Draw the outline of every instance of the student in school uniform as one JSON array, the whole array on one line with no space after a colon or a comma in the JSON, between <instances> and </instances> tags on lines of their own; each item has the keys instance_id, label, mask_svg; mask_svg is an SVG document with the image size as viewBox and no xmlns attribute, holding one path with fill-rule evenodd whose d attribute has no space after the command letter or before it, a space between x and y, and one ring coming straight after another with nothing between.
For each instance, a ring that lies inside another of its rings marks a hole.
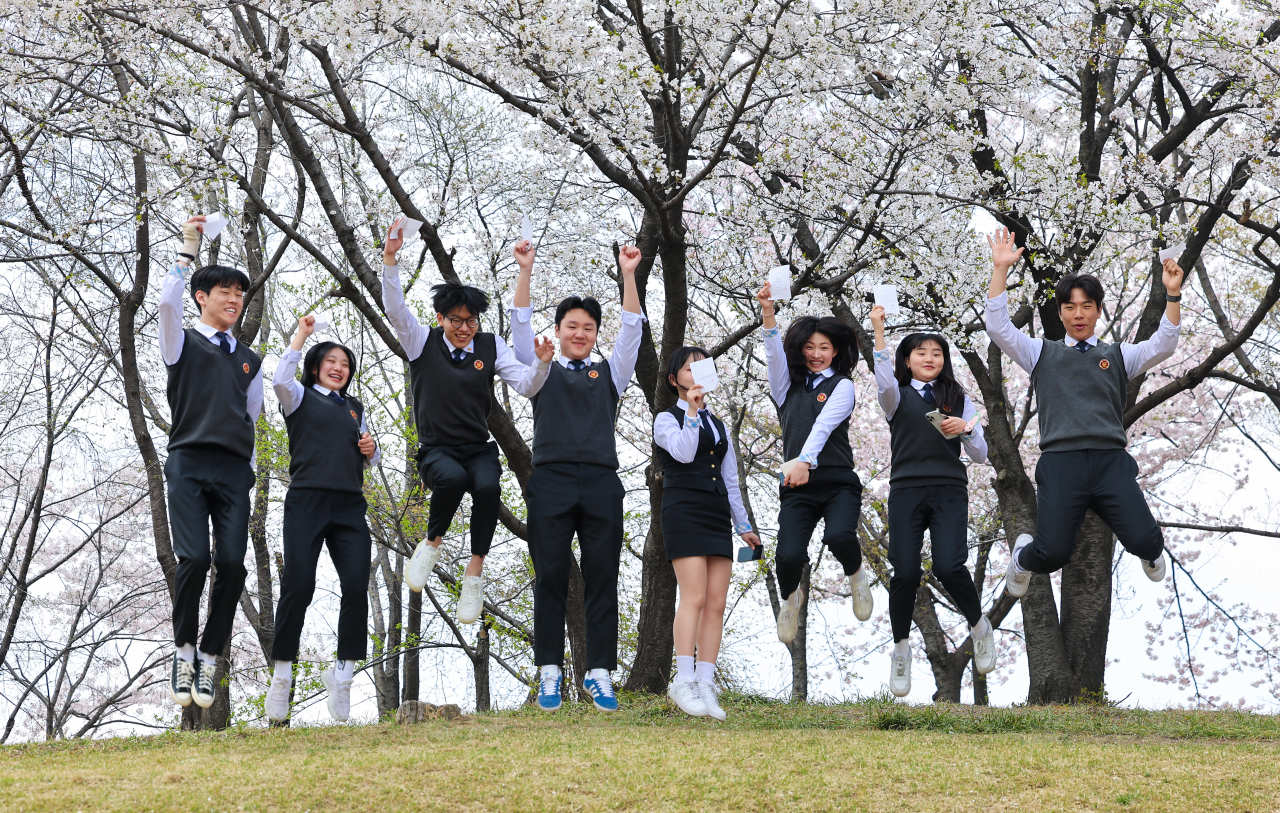
<instances>
[{"instance_id":1,"label":"student in school uniform","mask_svg":"<svg viewBox=\"0 0 1280 813\"><path fill-rule=\"evenodd\" d=\"M177 561L173 618L176 651L171 669L170 694L178 705L208 708L214 703L216 659L229 639L247 572L245 565L253 474L254 426L261 410L263 391L259 356L230 333L241 313L250 281L244 271L220 265L203 266L192 274L189 289L201 318L192 328L183 329L183 295L186 269L197 259L205 217L196 216L182 225L184 241L174 266L162 284L158 318L159 349L167 369L167 398L172 416L165 473L172 544ZM197 650L200 604L210 565L215 568L206 624ZM210 522L213 527L211 555Z\"/></svg>"},{"instance_id":2,"label":"student in school uniform","mask_svg":"<svg viewBox=\"0 0 1280 813\"><path fill-rule=\"evenodd\" d=\"M761 544L750 523L739 491L737 465L734 450L724 423L707 409L702 387L694 384L690 363L711 357L700 347L682 347L673 354L668 365L667 387L680 398L674 407L655 416L653 431L663 475L661 518L664 545L679 585L679 602L673 625L677 673L667 692L679 708L687 714L725 720L726 714L718 702L714 678L731 575L733 550L732 533L736 533L754 549Z\"/></svg>"},{"instance_id":3,"label":"student in school uniform","mask_svg":"<svg viewBox=\"0 0 1280 813\"><path fill-rule=\"evenodd\" d=\"M819 519L826 521L823 541L842 566L849 580L855 617L866 621L875 607L863 564L857 531L863 486L855 471L847 427L855 401L855 388L850 377L856 360L853 329L835 317L802 316L794 320L783 338L779 334L768 282L756 295L763 312L763 333L771 395L778 409L783 436L784 461L796 461L781 485L776 564L780 593L784 597L777 621L778 638L789 645L797 635L799 614L806 598L800 586L804 567L809 561L808 544Z\"/></svg>"},{"instance_id":4,"label":"student in school uniform","mask_svg":"<svg viewBox=\"0 0 1280 813\"><path fill-rule=\"evenodd\" d=\"M986 331L993 342L1030 375L1038 409L1041 456L1036 466L1037 514L1036 535L1022 534L1016 540L1006 574L1006 590L1014 597L1025 595L1032 573L1049 574L1063 567L1070 559L1086 510L1093 510L1130 553L1138 557L1149 580L1161 582L1166 574L1163 536L1137 482L1138 464L1127 452L1128 441L1123 419L1129 381L1173 355L1178 339L1183 271L1172 258L1162 264L1167 306L1154 336L1140 343L1105 343L1096 334L1105 291L1098 279L1090 274L1067 274L1055 285L1055 298L1066 334L1062 342L1029 337L1014 327L1009 316L1006 289L1008 271L1025 250L1014 246L1014 235L1005 228L987 239L992 249L994 269L986 305Z\"/></svg>"},{"instance_id":5,"label":"student in school uniform","mask_svg":"<svg viewBox=\"0 0 1280 813\"><path fill-rule=\"evenodd\" d=\"M996 666L993 627L981 610L981 600L966 563L968 556L968 473L960 452L962 448L974 463L984 463L988 452L976 408L954 376L947 340L939 334L911 333L899 342L895 359L885 345L885 310L877 304L869 316L875 332L875 376L879 401L891 431L891 470L888 503L889 557L893 570L889 587L889 611L894 642L890 666L890 691L898 697L907 696L911 687L911 655L909 637L917 592L922 578L922 549L925 530L930 531L932 571L969 624L976 672L986 674ZM943 416L938 427L928 420L931 412Z\"/></svg>"},{"instance_id":6,"label":"student in school uniform","mask_svg":"<svg viewBox=\"0 0 1280 813\"><path fill-rule=\"evenodd\" d=\"M535 571L534 660L540 671L538 707L550 711L561 707L565 617L573 537L578 536L585 587L586 652L583 685L598 710L613 711L619 708L609 674L617 667L618 611L617 584L623 537L623 487L617 472L615 425L620 399L632 377L639 352L644 320L634 276L642 255L637 247L623 246L617 259L623 282L622 323L610 359L592 359L602 317L601 305L592 297L570 296L558 303L554 320L559 353L542 388L532 397L533 413L532 473L525 486L530 552ZM515 352L522 361L533 357L534 341L530 320L528 277L535 250L524 240L514 250L522 271L512 311L512 335Z\"/></svg>"},{"instance_id":7,"label":"student in school uniform","mask_svg":"<svg viewBox=\"0 0 1280 813\"><path fill-rule=\"evenodd\" d=\"M408 359L418 442L417 463L423 484L431 490L427 535L418 545L406 567L405 580L412 591L423 590L440 557L443 539L466 492L472 495L470 560L465 567L457 609L458 622L469 625L477 620L483 608L483 562L490 549L500 510L501 468L497 445L490 437L487 420L492 404L492 388L495 375L526 398L537 393L548 375L553 348L548 340L530 352L529 363L522 363L499 335L479 331L480 318L489 306L489 297L479 289L451 280L431 287L437 327L424 327L406 305L396 256L404 241L395 222L384 245L383 306Z\"/></svg>"},{"instance_id":8,"label":"student in school uniform","mask_svg":"<svg viewBox=\"0 0 1280 813\"><path fill-rule=\"evenodd\" d=\"M377 463L380 454L368 431L364 405L347 391L357 364L353 350L332 341L319 342L306 354L301 382L295 375L307 339L315 332L315 315L302 316L289 349L280 356L272 380L289 437L290 483L284 503L283 536L284 566L271 656L275 666L264 704L269 720L281 721L289 717L293 664L297 657L304 617L314 592L317 565L322 546L327 546L341 586L336 663L322 672L330 715L340 723L348 718L355 663L367 656L367 621L371 542L366 520L367 505L363 492L364 469Z\"/></svg>"}]
</instances>

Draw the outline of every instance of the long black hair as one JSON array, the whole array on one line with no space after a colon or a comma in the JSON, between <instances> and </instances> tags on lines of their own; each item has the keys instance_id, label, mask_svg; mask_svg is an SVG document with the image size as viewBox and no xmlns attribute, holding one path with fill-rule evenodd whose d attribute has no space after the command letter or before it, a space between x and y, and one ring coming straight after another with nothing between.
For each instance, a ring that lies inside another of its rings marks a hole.
<instances>
[{"instance_id":1,"label":"long black hair","mask_svg":"<svg viewBox=\"0 0 1280 813\"><path fill-rule=\"evenodd\" d=\"M348 357L350 374L339 393L343 398L347 397L347 390L355 376L357 365L355 354L350 348L332 341L327 341L314 345L305 356L301 382L304 388L313 386L318 383L318 367L330 351L336 348L343 350Z\"/></svg>"},{"instance_id":2,"label":"long black hair","mask_svg":"<svg viewBox=\"0 0 1280 813\"><path fill-rule=\"evenodd\" d=\"M947 340L941 335L933 333L913 333L904 337L898 344L895 355L894 374L899 386L909 386L912 379L912 375L908 365L908 360L912 352L927 342L933 342L941 348L944 358L942 371L932 383L932 390L939 409L949 417L963 417L964 389L955 378Z\"/></svg>"},{"instance_id":3,"label":"long black hair","mask_svg":"<svg viewBox=\"0 0 1280 813\"><path fill-rule=\"evenodd\" d=\"M667 386L670 391L678 396L679 392L677 385L673 383L672 379L677 378L680 371L691 358L696 356L695 360L711 358L711 354L706 350L697 346L684 346L673 352L669 362L666 381Z\"/></svg>"},{"instance_id":4,"label":"long black hair","mask_svg":"<svg viewBox=\"0 0 1280 813\"><path fill-rule=\"evenodd\" d=\"M803 388L807 380L808 369L803 350L804 346L816 332L829 338L836 353L830 367L838 374L849 377L856 362L856 337L854 331L844 322L835 316L802 316L793 321L786 332L783 342L792 388Z\"/></svg>"}]
</instances>

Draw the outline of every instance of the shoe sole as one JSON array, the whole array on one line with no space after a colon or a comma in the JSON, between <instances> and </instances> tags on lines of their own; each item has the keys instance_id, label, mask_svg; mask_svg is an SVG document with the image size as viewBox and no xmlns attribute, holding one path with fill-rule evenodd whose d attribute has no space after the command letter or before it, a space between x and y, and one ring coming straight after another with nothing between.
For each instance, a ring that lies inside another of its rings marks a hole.
<instances>
[{"instance_id":1,"label":"shoe sole","mask_svg":"<svg viewBox=\"0 0 1280 813\"><path fill-rule=\"evenodd\" d=\"M685 707L677 698L669 693L668 696L677 707L684 713L692 717L703 717L712 716L709 710L704 707L701 711L689 710L691 709Z\"/></svg>"},{"instance_id":2,"label":"shoe sole","mask_svg":"<svg viewBox=\"0 0 1280 813\"><path fill-rule=\"evenodd\" d=\"M176 704L184 708L188 706L192 703L193 697L191 694L187 694L185 701L175 692L171 689L171 697Z\"/></svg>"},{"instance_id":3,"label":"shoe sole","mask_svg":"<svg viewBox=\"0 0 1280 813\"><path fill-rule=\"evenodd\" d=\"M910 685L908 685L904 691L899 691L891 687L891 692L894 696L899 697L904 697L910 694Z\"/></svg>"},{"instance_id":4,"label":"shoe sole","mask_svg":"<svg viewBox=\"0 0 1280 813\"><path fill-rule=\"evenodd\" d=\"M562 703L558 703L554 706L545 706L540 703L537 703L539 710L550 712L555 711L561 708Z\"/></svg>"},{"instance_id":5,"label":"shoe sole","mask_svg":"<svg viewBox=\"0 0 1280 813\"><path fill-rule=\"evenodd\" d=\"M860 621L866 621L870 618L874 611L874 600L870 593L869 588L863 587L866 593L865 597L855 597L854 604L854 613L856 618Z\"/></svg>"},{"instance_id":6,"label":"shoe sole","mask_svg":"<svg viewBox=\"0 0 1280 813\"><path fill-rule=\"evenodd\" d=\"M610 713L618 711L618 707L611 708L600 705L599 703L593 700L593 704L596 709L603 712Z\"/></svg>"},{"instance_id":7,"label":"shoe sole","mask_svg":"<svg viewBox=\"0 0 1280 813\"><path fill-rule=\"evenodd\" d=\"M202 701L201 695L197 692L192 692L192 699L195 704L201 708L206 709L212 706L216 698L213 694L209 698L207 702Z\"/></svg>"},{"instance_id":8,"label":"shoe sole","mask_svg":"<svg viewBox=\"0 0 1280 813\"><path fill-rule=\"evenodd\" d=\"M463 615L459 610L457 617L458 622L464 625L474 624L478 620L480 613L478 610L475 614L468 618L463 616ZM483 601L481 604L481 609L483 606Z\"/></svg>"},{"instance_id":9,"label":"shoe sole","mask_svg":"<svg viewBox=\"0 0 1280 813\"><path fill-rule=\"evenodd\" d=\"M329 670L325 670L321 672L321 677L326 689L326 706L331 718L338 722L345 723L348 718L341 718L337 715L335 705L335 696L336 684Z\"/></svg>"},{"instance_id":10,"label":"shoe sole","mask_svg":"<svg viewBox=\"0 0 1280 813\"><path fill-rule=\"evenodd\" d=\"M1029 577L1026 583L1018 583L1015 575L1012 571L1007 569L1005 577L1005 591L1011 596L1018 598L1022 597L1026 592L1029 585Z\"/></svg>"}]
</instances>

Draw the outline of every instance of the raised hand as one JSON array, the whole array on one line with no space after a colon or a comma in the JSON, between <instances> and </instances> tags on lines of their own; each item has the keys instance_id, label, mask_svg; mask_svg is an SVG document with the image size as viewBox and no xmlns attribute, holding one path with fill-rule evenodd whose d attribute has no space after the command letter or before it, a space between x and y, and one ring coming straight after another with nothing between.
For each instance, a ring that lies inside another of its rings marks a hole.
<instances>
[{"instance_id":1,"label":"raised hand","mask_svg":"<svg viewBox=\"0 0 1280 813\"><path fill-rule=\"evenodd\" d=\"M376 444L368 432L364 432L361 437L358 444L360 452L367 457L372 457L376 449Z\"/></svg>"},{"instance_id":2,"label":"raised hand","mask_svg":"<svg viewBox=\"0 0 1280 813\"><path fill-rule=\"evenodd\" d=\"M1006 270L1016 263L1021 257L1025 251L1025 247L1015 247L1016 234L1003 227L996 230L995 235L987 235L987 241L992 251L993 264L998 268Z\"/></svg>"},{"instance_id":3,"label":"raised hand","mask_svg":"<svg viewBox=\"0 0 1280 813\"><path fill-rule=\"evenodd\" d=\"M406 218L400 217L394 221L388 232L387 239L384 245L383 257L385 266L394 266L398 264L396 255L405 242L404 236L402 232L396 232L396 236L392 238L392 232L396 230Z\"/></svg>"},{"instance_id":4,"label":"raised hand","mask_svg":"<svg viewBox=\"0 0 1280 813\"><path fill-rule=\"evenodd\" d=\"M873 326L877 330L883 330L885 323L885 308L881 305L875 305L872 309L870 315L870 320Z\"/></svg>"},{"instance_id":5,"label":"raised hand","mask_svg":"<svg viewBox=\"0 0 1280 813\"><path fill-rule=\"evenodd\" d=\"M513 249L513 255L521 272L524 273L530 273L532 269L536 253L536 251L533 247L531 241L525 240L521 240L516 243Z\"/></svg>"},{"instance_id":6,"label":"raised hand","mask_svg":"<svg viewBox=\"0 0 1280 813\"><path fill-rule=\"evenodd\" d=\"M540 361L545 362L551 362L554 356L554 347L551 339L540 337L536 337L534 341L535 349L535 354Z\"/></svg>"},{"instance_id":7,"label":"raised hand","mask_svg":"<svg viewBox=\"0 0 1280 813\"><path fill-rule=\"evenodd\" d=\"M634 274L641 260L641 252L637 247L628 245L621 247L618 258L621 271L625 274L630 275Z\"/></svg>"},{"instance_id":8,"label":"raised hand","mask_svg":"<svg viewBox=\"0 0 1280 813\"><path fill-rule=\"evenodd\" d=\"M774 311L774 304L772 299L770 283L766 282L763 286L755 295L755 297L762 310L762 313L767 316L772 315Z\"/></svg>"},{"instance_id":9,"label":"raised hand","mask_svg":"<svg viewBox=\"0 0 1280 813\"><path fill-rule=\"evenodd\" d=\"M688 405L687 414L690 417L697 417L698 413L704 406L705 397L702 386L696 384L687 390L686 399Z\"/></svg>"},{"instance_id":10,"label":"raised hand","mask_svg":"<svg viewBox=\"0 0 1280 813\"><path fill-rule=\"evenodd\" d=\"M1167 293L1175 296L1180 295L1180 291L1184 278L1184 271L1178 264L1176 260L1171 258L1164 261L1163 266L1163 280Z\"/></svg>"}]
</instances>

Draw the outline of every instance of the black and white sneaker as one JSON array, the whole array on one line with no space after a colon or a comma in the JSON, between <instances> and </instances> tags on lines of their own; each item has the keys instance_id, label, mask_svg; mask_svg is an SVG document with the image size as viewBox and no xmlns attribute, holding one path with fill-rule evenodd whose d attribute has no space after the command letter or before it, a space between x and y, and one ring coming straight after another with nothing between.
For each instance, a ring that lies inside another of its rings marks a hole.
<instances>
[{"instance_id":1,"label":"black and white sneaker","mask_svg":"<svg viewBox=\"0 0 1280 813\"><path fill-rule=\"evenodd\" d=\"M216 664L207 664L197 656L196 663L197 667L194 686L191 692L191 697L200 708L208 708L212 706L215 698L215 685L214 680L216 668Z\"/></svg>"},{"instance_id":2,"label":"black and white sneaker","mask_svg":"<svg viewBox=\"0 0 1280 813\"><path fill-rule=\"evenodd\" d=\"M181 658L175 653L173 657L170 686L172 699L180 706L187 707L192 701L192 689L195 679L197 668L195 663L186 661Z\"/></svg>"}]
</instances>

